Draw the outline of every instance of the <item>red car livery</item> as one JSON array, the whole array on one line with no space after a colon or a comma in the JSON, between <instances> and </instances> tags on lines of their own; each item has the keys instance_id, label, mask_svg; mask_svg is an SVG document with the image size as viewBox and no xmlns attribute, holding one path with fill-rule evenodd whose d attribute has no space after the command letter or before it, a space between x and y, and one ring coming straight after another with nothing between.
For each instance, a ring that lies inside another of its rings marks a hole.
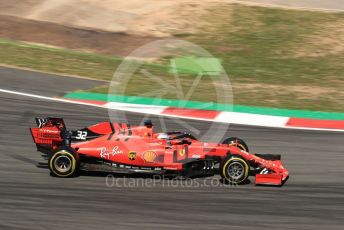
<instances>
[{"instance_id":1,"label":"red car livery","mask_svg":"<svg viewBox=\"0 0 344 230\"><path fill-rule=\"evenodd\" d=\"M255 184L282 185L287 179L290 173L283 166L279 155L269 154L252 154L244 141L236 137L228 138L221 143L213 143L201 142L187 132L175 131L163 133L155 133L152 123L147 120L143 126L134 126L124 123L103 122L86 128L71 131L67 130L63 118L36 118L37 127L30 128L32 136L38 151L42 152L44 157L48 159L49 168L53 176L62 177L76 176L80 169L88 168L85 166L100 166L104 171L109 169L114 172L133 173L148 173L170 175L186 177L209 176L219 173L225 183L240 184L245 183L250 175L255 175Z\"/></svg>"}]
</instances>

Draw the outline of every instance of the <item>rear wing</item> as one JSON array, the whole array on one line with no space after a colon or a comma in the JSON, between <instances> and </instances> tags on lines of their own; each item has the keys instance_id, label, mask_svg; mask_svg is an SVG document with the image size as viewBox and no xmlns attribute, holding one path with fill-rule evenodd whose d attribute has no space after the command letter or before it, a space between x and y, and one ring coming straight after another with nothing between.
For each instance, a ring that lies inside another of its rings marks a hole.
<instances>
[{"instance_id":1,"label":"rear wing","mask_svg":"<svg viewBox=\"0 0 344 230\"><path fill-rule=\"evenodd\" d=\"M106 122L101 123L88 127L76 130L67 130L63 118L47 117L49 118L35 118L36 123L37 127L30 128L34 143L36 144L38 151L45 152L50 152L55 149L62 145L66 146L70 146L72 142L78 142L87 141L109 134L115 135L115 129L112 123Z\"/></svg>"},{"instance_id":2,"label":"rear wing","mask_svg":"<svg viewBox=\"0 0 344 230\"><path fill-rule=\"evenodd\" d=\"M37 118L36 116L35 120L38 127L38 128L42 128L46 126L57 126L61 128L61 129L65 129L66 127L63 118L54 118L50 117L46 118Z\"/></svg>"},{"instance_id":3,"label":"rear wing","mask_svg":"<svg viewBox=\"0 0 344 230\"><path fill-rule=\"evenodd\" d=\"M47 153L63 144L64 138L63 139L64 134L66 131L66 127L64 122L62 118L55 118L49 117L47 118L35 118L36 123L37 127L30 128L30 130L33 140L37 147L37 150Z\"/></svg>"}]
</instances>

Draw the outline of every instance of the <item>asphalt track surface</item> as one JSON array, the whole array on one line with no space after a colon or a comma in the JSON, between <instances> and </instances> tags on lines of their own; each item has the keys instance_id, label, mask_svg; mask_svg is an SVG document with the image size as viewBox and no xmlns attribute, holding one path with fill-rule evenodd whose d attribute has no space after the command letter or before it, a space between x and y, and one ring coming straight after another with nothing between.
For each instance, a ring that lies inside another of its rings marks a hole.
<instances>
[{"instance_id":1,"label":"asphalt track surface","mask_svg":"<svg viewBox=\"0 0 344 230\"><path fill-rule=\"evenodd\" d=\"M115 175L115 186L106 186L106 174L92 173L83 173L80 177L64 179L50 177L46 167L37 167L39 162L44 163L32 142L28 128L34 125L33 117L38 116L63 116L69 128L83 127L109 118L106 110L98 108L47 101L0 93L0 229L216 229L343 229L344 219L344 150L343 146L344 134L336 132L309 131L238 126L231 126L227 132L227 136L240 136L248 142L253 152L268 153L281 153L283 162L290 172L290 178L283 187L255 187L252 183L238 187L228 187L218 186L218 176L211 179L195 179L193 187L183 182L158 181L153 185L144 187L142 183L147 182L151 178L125 178ZM0 88L36 93L49 96L60 95L70 90L91 87L100 83L96 82L17 70L0 68ZM210 122L183 120L203 132L210 126ZM130 123L137 124L142 120L142 115L127 113ZM169 129L183 128L169 119L166 124ZM155 123L159 123L158 117L151 117Z\"/></svg>"}]
</instances>

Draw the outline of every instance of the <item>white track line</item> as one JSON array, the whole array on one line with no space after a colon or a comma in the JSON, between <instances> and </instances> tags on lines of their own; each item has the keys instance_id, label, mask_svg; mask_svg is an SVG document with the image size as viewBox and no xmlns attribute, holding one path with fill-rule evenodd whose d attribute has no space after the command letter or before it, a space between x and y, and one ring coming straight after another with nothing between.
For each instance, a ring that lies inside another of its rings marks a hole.
<instances>
[{"instance_id":1,"label":"white track line","mask_svg":"<svg viewBox=\"0 0 344 230\"><path fill-rule=\"evenodd\" d=\"M152 106L150 105L145 107L145 105L131 104L110 102L103 105L98 105L84 102L74 101L67 99L50 97L10 90L0 89L0 92L4 93L45 100L65 103L83 105L106 109L125 111L137 113L150 114L154 115L187 119L194 120L213 122L227 123L232 124L237 124L249 126L255 126L276 128L291 129L304 130L323 131L327 131L344 132L344 130L334 129L305 128L301 127L296 127L278 126L277 122L280 124L285 121L288 117L283 117L260 115L250 114L231 112L223 112L219 114L217 118L213 119L209 119L188 117L176 115L166 114L159 113L167 107L163 106ZM277 123L273 123L272 125L269 125L268 122L271 118L275 119ZM258 122L257 119L259 119L264 117L263 122Z\"/></svg>"},{"instance_id":2,"label":"white track line","mask_svg":"<svg viewBox=\"0 0 344 230\"><path fill-rule=\"evenodd\" d=\"M61 98L56 98L44 96L34 94L26 93L15 91L10 90L0 89L0 92L22 96L34 98L45 100L60 102L68 103L73 104L77 104L90 106L104 108L103 106L99 105L92 104L88 103L73 101Z\"/></svg>"}]
</instances>

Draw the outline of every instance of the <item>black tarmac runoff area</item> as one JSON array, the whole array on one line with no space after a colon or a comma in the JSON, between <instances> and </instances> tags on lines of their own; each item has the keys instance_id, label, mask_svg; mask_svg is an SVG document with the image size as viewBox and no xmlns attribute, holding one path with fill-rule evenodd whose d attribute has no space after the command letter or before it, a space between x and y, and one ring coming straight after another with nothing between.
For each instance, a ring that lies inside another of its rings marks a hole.
<instances>
[{"instance_id":1,"label":"black tarmac runoff area","mask_svg":"<svg viewBox=\"0 0 344 230\"><path fill-rule=\"evenodd\" d=\"M125 177L118 174L108 178L106 173L83 173L77 178L55 178L50 176L45 162L37 152L28 128L35 125L34 117L56 116L64 118L68 128L72 129L85 127L109 119L107 109L57 102L0 92L0 229L32 229L36 230L69 229L77 230L114 229L296 229L343 229L344 219L344 133L338 132L310 131L232 125L228 128L222 125L223 137L238 136L247 142L252 152L281 154L284 165L289 169L290 177L283 187L268 187L254 186L254 177L249 184L238 186L222 186L218 176L194 179L190 181L160 180L153 181L151 177ZM0 67L0 89L13 90L26 93L33 93L45 96L57 97L74 90L92 88L105 82L100 82ZM157 130L164 129L163 124L170 130L184 129L191 127L199 131L200 136L212 126L211 122L169 119L150 116ZM134 125L140 124L145 115L132 113L126 113L127 120ZM222 128L217 126L219 132Z\"/></svg>"}]
</instances>

